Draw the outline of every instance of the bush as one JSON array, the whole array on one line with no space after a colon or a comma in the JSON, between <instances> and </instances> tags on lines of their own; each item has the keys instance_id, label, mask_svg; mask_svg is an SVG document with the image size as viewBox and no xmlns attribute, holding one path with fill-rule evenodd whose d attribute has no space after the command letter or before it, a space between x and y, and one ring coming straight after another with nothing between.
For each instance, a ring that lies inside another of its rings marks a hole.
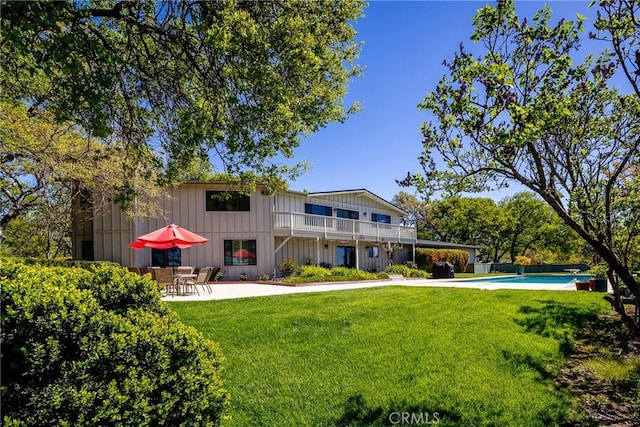
<instances>
[{"instance_id":1,"label":"bush","mask_svg":"<svg viewBox=\"0 0 640 427\"><path fill-rule=\"evenodd\" d=\"M439 262L451 262L454 266L455 272L465 272L469 259L469 253L463 250L451 249L416 248L415 255L415 260L419 268L428 272L433 272L433 266Z\"/></svg>"},{"instance_id":2,"label":"bush","mask_svg":"<svg viewBox=\"0 0 640 427\"><path fill-rule=\"evenodd\" d=\"M514 262L515 265L520 266L528 266L532 264L532 260L529 257L525 256L516 256Z\"/></svg>"},{"instance_id":3,"label":"bush","mask_svg":"<svg viewBox=\"0 0 640 427\"><path fill-rule=\"evenodd\" d=\"M389 274L401 274L405 277L427 277L430 275L426 271L415 268L411 268L407 265L396 264L389 266L384 271Z\"/></svg>"},{"instance_id":4,"label":"bush","mask_svg":"<svg viewBox=\"0 0 640 427\"><path fill-rule=\"evenodd\" d=\"M299 268L297 264L294 259L290 258L286 258L280 263L279 268L280 271L283 276L286 277L292 276L297 274Z\"/></svg>"},{"instance_id":5,"label":"bush","mask_svg":"<svg viewBox=\"0 0 640 427\"><path fill-rule=\"evenodd\" d=\"M126 271L121 267L99 263L86 264L81 267L45 267L32 262L28 265L15 260L0 260L2 372L1 380L4 423L18 422L26 426L63 425L218 425L228 405L228 395L219 377L223 358L217 345L207 340L196 330L183 324L161 299L156 284L149 279Z\"/></svg>"},{"instance_id":6,"label":"bush","mask_svg":"<svg viewBox=\"0 0 640 427\"><path fill-rule=\"evenodd\" d=\"M378 275L376 273L372 273L352 268L342 267L334 267L331 271L331 275L333 279L342 280L373 280L378 279Z\"/></svg>"},{"instance_id":7,"label":"bush","mask_svg":"<svg viewBox=\"0 0 640 427\"><path fill-rule=\"evenodd\" d=\"M300 266L299 276L290 276L283 280L283 282L295 284L317 282L340 281L350 281L371 280L375 280L388 277L387 273L381 273L377 274L351 268L343 267L335 267L330 270L322 267L310 266Z\"/></svg>"},{"instance_id":8,"label":"bush","mask_svg":"<svg viewBox=\"0 0 640 427\"><path fill-rule=\"evenodd\" d=\"M306 265L305 266L301 266L297 276L305 278L308 277L312 277L322 279L330 278L332 274L330 270L322 267Z\"/></svg>"},{"instance_id":9,"label":"bush","mask_svg":"<svg viewBox=\"0 0 640 427\"><path fill-rule=\"evenodd\" d=\"M218 281L222 278L224 274L224 270L220 267L213 267L210 276L208 280L209 281L217 282Z\"/></svg>"}]
</instances>

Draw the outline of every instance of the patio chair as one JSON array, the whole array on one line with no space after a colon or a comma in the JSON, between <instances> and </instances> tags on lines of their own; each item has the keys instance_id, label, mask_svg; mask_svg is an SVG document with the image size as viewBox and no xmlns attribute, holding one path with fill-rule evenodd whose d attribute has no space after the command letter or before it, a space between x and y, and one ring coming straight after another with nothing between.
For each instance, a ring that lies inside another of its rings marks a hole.
<instances>
[{"instance_id":1,"label":"patio chair","mask_svg":"<svg viewBox=\"0 0 640 427\"><path fill-rule=\"evenodd\" d=\"M177 274L192 274L194 269L193 267L189 266L179 266L174 268L174 273Z\"/></svg>"},{"instance_id":2,"label":"patio chair","mask_svg":"<svg viewBox=\"0 0 640 427\"><path fill-rule=\"evenodd\" d=\"M196 286L201 285L208 290L208 294L213 292L209 283L209 278L212 271L212 267L204 267L199 269L197 276L194 280L188 280L186 285L194 286L199 295L199 292Z\"/></svg>"},{"instance_id":3,"label":"patio chair","mask_svg":"<svg viewBox=\"0 0 640 427\"><path fill-rule=\"evenodd\" d=\"M177 288L173 276L172 268L159 268L157 269L153 269L153 277L157 283L164 287L165 291L173 294L177 292Z\"/></svg>"}]
</instances>

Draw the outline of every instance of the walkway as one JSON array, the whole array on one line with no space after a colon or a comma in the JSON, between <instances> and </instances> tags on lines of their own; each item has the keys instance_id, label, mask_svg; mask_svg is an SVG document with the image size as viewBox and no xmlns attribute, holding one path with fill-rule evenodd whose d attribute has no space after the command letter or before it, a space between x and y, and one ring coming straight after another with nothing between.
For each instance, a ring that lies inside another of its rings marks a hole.
<instances>
[{"instance_id":1,"label":"walkway","mask_svg":"<svg viewBox=\"0 0 640 427\"><path fill-rule=\"evenodd\" d=\"M200 295L194 294L175 296L166 296L161 299L165 301L197 301L230 299L291 294L315 292L322 292L388 286L440 287L472 288L486 290L509 289L536 290L575 290L575 285L530 284L504 283L496 284L471 282L467 279L402 279L394 280L368 281L288 286L273 284L263 284L247 282L239 283L231 283L219 282L211 285L213 292L209 294L203 287L199 287Z\"/></svg>"}]
</instances>

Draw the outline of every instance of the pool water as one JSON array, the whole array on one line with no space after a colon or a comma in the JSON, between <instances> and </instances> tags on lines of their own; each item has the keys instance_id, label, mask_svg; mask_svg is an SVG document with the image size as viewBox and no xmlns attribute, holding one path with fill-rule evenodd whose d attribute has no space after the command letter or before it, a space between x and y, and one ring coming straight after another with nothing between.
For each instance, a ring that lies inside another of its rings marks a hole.
<instances>
[{"instance_id":1,"label":"pool water","mask_svg":"<svg viewBox=\"0 0 640 427\"><path fill-rule=\"evenodd\" d=\"M588 275L579 275L568 274L566 275L523 275L504 277L488 277L476 279L465 280L465 282L480 283L512 283L533 284L566 285L570 285L577 281L588 281L591 277Z\"/></svg>"}]
</instances>

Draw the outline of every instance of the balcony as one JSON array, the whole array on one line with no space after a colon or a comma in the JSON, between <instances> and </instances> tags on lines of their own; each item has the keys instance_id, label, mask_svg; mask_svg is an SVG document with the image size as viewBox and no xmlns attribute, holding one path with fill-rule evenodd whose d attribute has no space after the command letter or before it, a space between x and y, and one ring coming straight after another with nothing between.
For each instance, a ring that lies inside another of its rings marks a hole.
<instances>
[{"instance_id":1,"label":"balcony","mask_svg":"<svg viewBox=\"0 0 640 427\"><path fill-rule=\"evenodd\" d=\"M416 228L391 224L364 221L292 212L275 212L273 215L275 236L285 236L315 238L320 238L328 240L351 240L379 242L406 243L415 243L416 237Z\"/></svg>"}]
</instances>

